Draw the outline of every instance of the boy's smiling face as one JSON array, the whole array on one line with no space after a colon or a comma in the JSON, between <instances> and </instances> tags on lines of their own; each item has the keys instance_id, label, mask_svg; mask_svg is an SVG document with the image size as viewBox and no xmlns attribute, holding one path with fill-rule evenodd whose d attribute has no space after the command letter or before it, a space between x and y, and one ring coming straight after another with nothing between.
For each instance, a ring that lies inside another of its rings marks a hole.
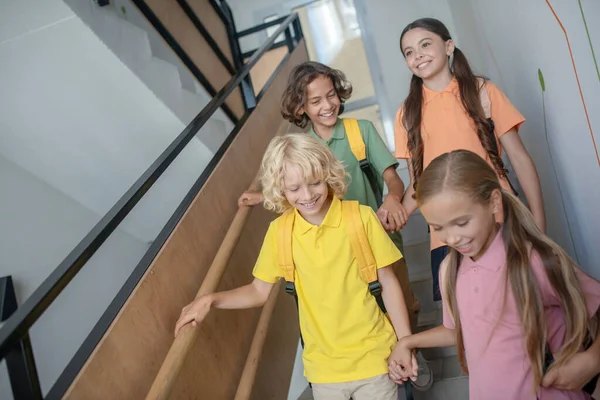
<instances>
[{"instance_id":1,"label":"boy's smiling face","mask_svg":"<svg viewBox=\"0 0 600 400\"><path fill-rule=\"evenodd\" d=\"M296 165L287 164L284 173L284 186L283 193L290 205L297 209L303 218L313 225L320 225L324 219L331 203L328 187L325 181L312 178L305 178L300 167Z\"/></svg>"},{"instance_id":2,"label":"boy's smiling face","mask_svg":"<svg viewBox=\"0 0 600 400\"><path fill-rule=\"evenodd\" d=\"M306 90L306 102L299 111L299 114L306 113L313 125L313 127L317 132L319 127L328 128L332 128L336 123L341 103L331 79L327 76L321 75L308 84Z\"/></svg>"}]
</instances>

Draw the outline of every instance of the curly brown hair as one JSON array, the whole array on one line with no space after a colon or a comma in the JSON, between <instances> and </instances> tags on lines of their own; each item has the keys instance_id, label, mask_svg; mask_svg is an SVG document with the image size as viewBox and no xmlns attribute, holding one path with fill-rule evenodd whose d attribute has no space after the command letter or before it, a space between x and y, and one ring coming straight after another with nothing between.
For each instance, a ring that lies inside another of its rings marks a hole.
<instances>
[{"instance_id":1,"label":"curly brown hair","mask_svg":"<svg viewBox=\"0 0 600 400\"><path fill-rule=\"evenodd\" d=\"M305 113L299 115L299 110L305 105L308 85L321 75L330 78L341 103L339 114L343 113L344 107L344 102L351 97L352 87L342 71L327 66L317 62L309 61L298 65L294 68L289 77L287 86L282 97L281 113L283 118L301 128L305 128L310 120Z\"/></svg>"}]
</instances>

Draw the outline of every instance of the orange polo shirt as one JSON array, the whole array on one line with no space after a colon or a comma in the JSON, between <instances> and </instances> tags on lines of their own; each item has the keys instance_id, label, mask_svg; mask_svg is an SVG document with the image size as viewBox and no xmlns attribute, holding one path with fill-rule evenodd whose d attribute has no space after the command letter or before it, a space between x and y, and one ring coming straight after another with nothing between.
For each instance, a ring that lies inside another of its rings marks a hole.
<instances>
[{"instance_id":1,"label":"orange polo shirt","mask_svg":"<svg viewBox=\"0 0 600 400\"><path fill-rule=\"evenodd\" d=\"M426 168L433 159L447 152L460 149L470 150L483 158L495 169L486 151L479 141L475 123L468 115L461 102L457 79L452 79L447 88L440 92L436 92L423 86L423 99L421 133L424 149L424 168ZM486 87L491 104L491 116L495 124L495 133L500 154L502 156L502 147L498 138L514 129L518 131L520 125L526 120L497 86L490 82L486 82ZM402 122L402 107L397 112L395 120L395 157L405 159L410 159L407 143L407 132ZM432 235L430 248L434 249L443 245ZM505 189L511 190L507 179L501 178L500 182Z\"/></svg>"}]
</instances>

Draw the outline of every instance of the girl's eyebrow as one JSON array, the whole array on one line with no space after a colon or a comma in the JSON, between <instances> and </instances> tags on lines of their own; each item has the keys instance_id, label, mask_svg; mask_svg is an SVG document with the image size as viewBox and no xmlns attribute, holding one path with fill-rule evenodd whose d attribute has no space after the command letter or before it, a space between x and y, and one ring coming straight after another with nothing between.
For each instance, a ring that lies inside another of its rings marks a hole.
<instances>
[{"instance_id":1,"label":"girl's eyebrow","mask_svg":"<svg viewBox=\"0 0 600 400\"><path fill-rule=\"evenodd\" d=\"M468 213L467 215L466 213L465 215L463 215L453 219L453 220L449 222L453 223L456 223L457 221L465 219L469 217Z\"/></svg>"},{"instance_id":2,"label":"girl's eyebrow","mask_svg":"<svg viewBox=\"0 0 600 400\"><path fill-rule=\"evenodd\" d=\"M427 36L429 37L426 37L422 39L417 43L420 44L424 41L427 40L431 40L431 37ZM404 48L403 52L404 52L409 49L413 49L412 48L411 46L408 46Z\"/></svg>"},{"instance_id":3,"label":"girl's eyebrow","mask_svg":"<svg viewBox=\"0 0 600 400\"><path fill-rule=\"evenodd\" d=\"M470 215L468 214L464 214L466 215L463 215L453 219L454 220L449 221L450 224L455 223L461 220L463 220L469 218ZM434 226L442 226L434 223L433 223L428 223L429 225Z\"/></svg>"}]
</instances>

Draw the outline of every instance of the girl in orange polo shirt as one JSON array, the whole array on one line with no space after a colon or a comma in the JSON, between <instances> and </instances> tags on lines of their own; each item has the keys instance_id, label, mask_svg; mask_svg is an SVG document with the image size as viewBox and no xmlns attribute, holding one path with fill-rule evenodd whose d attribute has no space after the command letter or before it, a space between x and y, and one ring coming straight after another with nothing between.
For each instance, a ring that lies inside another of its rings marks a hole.
<instances>
[{"instance_id":1,"label":"girl in orange polo shirt","mask_svg":"<svg viewBox=\"0 0 600 400\"><path fill-rule=\"evenodd\" d=\"M437 19L423 18L413 22L404 29L400 38L401 50L413 75L408 96L397 114L395 122L395 153L397 158L407 159L412 178L401 202L409 215L418 208L414 195L416 184L424 168L437 156L458 149L470 150L485 159L496 171L504 188L511 189L505 166L502 160L502 150L505 150L522 187L535 219L540 228L545 232L545 216L539 178L534 164L518 135L518 129L525 119L504 94L493 84L473 73L465 56L455 45L445 25ZM434 300L441 300L438 277L439 266L449 250L432 234L431 239L431 261L434 285ZM482 89L486 93L491 105L491 118L487 120L481 98Z\"/></svg>"}]
</instances>

